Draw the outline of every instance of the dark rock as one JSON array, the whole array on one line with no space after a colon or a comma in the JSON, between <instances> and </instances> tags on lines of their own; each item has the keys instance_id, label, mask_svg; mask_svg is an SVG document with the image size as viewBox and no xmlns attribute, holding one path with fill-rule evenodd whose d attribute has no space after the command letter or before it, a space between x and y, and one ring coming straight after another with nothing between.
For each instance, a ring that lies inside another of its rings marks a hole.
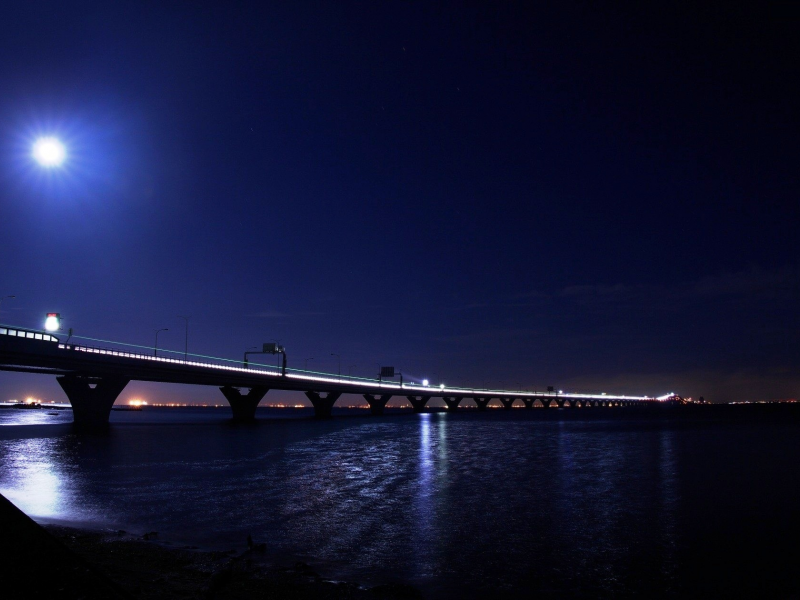
<instances>
[{"instance_id":1,"label":"dark rock","mask_svg":"<svg viewBox=\"0 0 800 600\"><path fill-rule=\"evenodd\" d=\"M409 585L396 583L384 584L373 587L368 590L370 597L384 599L411 600L423 599L423 597L420 591Z\"/></svg>"},{"instance_id":2,"label":"dark rock","mask_svg":"<svg viewBox=\"0 0 800 600\"><path fill-rule=\"evenodd\" d=\"M229 583L233 577L233 571L227 567L214 572L211 576L209 582L209 590L213 592L219 591Z\"/></svg>"}]
</instances>

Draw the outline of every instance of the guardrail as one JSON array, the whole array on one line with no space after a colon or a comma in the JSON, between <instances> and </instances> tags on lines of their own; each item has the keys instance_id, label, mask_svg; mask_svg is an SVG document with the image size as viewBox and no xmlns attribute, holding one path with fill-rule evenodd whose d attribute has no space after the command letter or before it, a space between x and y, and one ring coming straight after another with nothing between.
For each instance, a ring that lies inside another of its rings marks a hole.
<instances>
[{"instance_id":1,"label":"guardrail","mask_svg":"<svg viewBox=\"0 0 800 600\"><path fill-rule=\"evenodd\" d=\"M90 345L62 343L57 337L46 332L5 325L0 325L0 335L36 340L50 343L57 342L60 350L126 358L158 363L191 367L214 369L258 375L272 378L276 377L324 384L367 387L396 393L435 396L481 396L525 398L550 398L647 401L664 401L674 396L674 393L658 397L575 393L561 393L496 390L478 388L427 386L410 382L396 383L383 380L331 374L322 372L288 368L285 377L281 373L279 367L263 369L246 366L238 366L239 361L224 358L193 355L218 362L200 361L166 357ZM107 342L132 347L142 347L120 342ZM178 352L165 349L161 352ZM220 363L237 363L237 366Z\"/></svg>"}]
</instances>

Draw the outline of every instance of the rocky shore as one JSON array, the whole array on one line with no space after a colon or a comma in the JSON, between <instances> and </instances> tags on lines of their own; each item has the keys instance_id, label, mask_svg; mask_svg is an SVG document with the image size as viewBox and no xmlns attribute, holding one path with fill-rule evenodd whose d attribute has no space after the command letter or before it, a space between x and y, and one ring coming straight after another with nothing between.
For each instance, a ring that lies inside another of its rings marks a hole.
<instances>
[{"instance_id":1,"label":"rocky shore","mask_svg":"<svg viewBox=\"0 0 800 600\"><path fill-rule=\"evenodd\" d=\"M225 599L256 598L400 600L423 598L417 589L403 585L384 585L368 588L352 583L327 580L306 563L280 565L266 558L263 545L255 544L243 552L204 551L189 547L173 547L160 542L154 533L136 535L122 531L89 531L54 525L41 527L0 495L0 540L9 558L0 562L0 573L4 582L2 598L59 598L68 599L129 598L155 599L178 598Z\"/></svg>"}]
</instances>

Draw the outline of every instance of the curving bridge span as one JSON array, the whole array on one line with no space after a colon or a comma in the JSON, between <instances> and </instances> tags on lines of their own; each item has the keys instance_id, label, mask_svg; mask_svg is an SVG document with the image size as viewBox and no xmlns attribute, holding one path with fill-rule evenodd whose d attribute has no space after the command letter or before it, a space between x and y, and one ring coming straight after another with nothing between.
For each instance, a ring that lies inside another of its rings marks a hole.
<instances>
[{"instance_id":1,"label":"curving bridge span","mask_svg":"<svg viewBox=\"0 0 800 600\"><path fill-rule=\"evenodd\" d=\"M0 370L55 375L72 406L75 425L93 426L108 424L112 404L131 380L218 386L231 407L234 420L254 420L257 405L270 389L299 391L305 393L313 406L317 418L330 417L333 406L343 393L362 395L375 415L381 415L387 403L393 396L405 397L416 412L423 412L430 398L441 398L449 410L455 410L463 400L472 399L480 410L485 410L491 400L498 399L507 410L520 400L526 408L558 406L585 407L645 405L673 400L672 394L658 397L617 395L494 390L443 386L434 387L417 384L342 376L258 365L239 364L232 361L180 359L70 343L46 332L10 326L0 326Z\"/></svg>"}]
</instances>

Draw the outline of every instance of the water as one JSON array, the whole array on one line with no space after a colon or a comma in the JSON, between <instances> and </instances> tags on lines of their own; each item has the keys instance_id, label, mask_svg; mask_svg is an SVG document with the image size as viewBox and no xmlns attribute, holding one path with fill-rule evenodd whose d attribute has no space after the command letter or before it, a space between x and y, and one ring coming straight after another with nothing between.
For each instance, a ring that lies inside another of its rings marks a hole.
<instances>
[{"instance_id":1,"label":"water","mask_svg":"<svg viewBox=\"0 0 800 600\"><path fill-rule=\"evenodd\" d=\"M195 408L112 412L112 429L103 435L75 435L69 411L0 410L0 492L36 520L141 532L159 530L161 539L213 548L242 548L249 533L283 561L306 560L327 576L370 584L401 580L420 587L428 598L526 597L532 592L549 597L683 596L688 595L779 596L798 593L800 479L796 462L800 448L800 412L789 407L715 407L693 412L616 409L521 410L413 415L406 412L373 419L357 411L340 411L347 416L320 423L306 418L308 412L259 409L259 423L235 426L225 409Z\"/></svg>"}]
</instances>

